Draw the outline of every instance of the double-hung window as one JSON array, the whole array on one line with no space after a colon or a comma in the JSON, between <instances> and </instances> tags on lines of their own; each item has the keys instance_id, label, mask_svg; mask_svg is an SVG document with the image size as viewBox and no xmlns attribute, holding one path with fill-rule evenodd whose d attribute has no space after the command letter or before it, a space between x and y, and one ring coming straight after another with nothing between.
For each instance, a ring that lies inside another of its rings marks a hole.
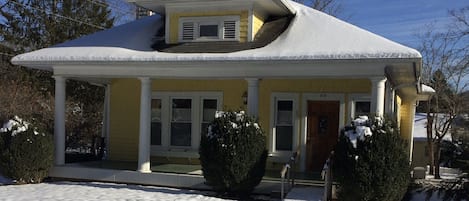
<instances>
[{"instance_id":1,"label":"double-hung window","mask_svg":"<svg viewBox=\"0 0 469 201\"><path fill-rule=\"evenodd\" d=\"M221 109L222 101L222 92L155 92L152 99L151 112L151 137L152 153L157 150L197 150L200 142L200 137L205 131L208 125L214 118L215 112Z\"/></svg>"},{"instance_id":2,"label":"double-hung window","mask_svg":"<svg viewBox=\"0 0 469 201\"><path fill-rule=\"evenodd\" d=\"M371 111L371 105L370 96L367 94L352 94L350 97L350 116L353 120L354 119L359 116L365 115L369 115Z\"/></svg>"},{"instance_id":3,"label":"double-hung window","mask_svg":"<svg viewBox=\"0 0 469 201\"><path fill-rule=\"evenodd\" d=\"M184 17L180 18L179 25L179 42L189 42L212 41L239 41L239 26L240 16L217 16L215 17Z\"/></svg>"},{"instance_id":4,"label":"double-hung window","mask_svg":"<svg viewBox=\"0 0 469 201\"><path fill-rule=\"evenodd\" d=\"M272 100L272 114L271 123L272 127L271 148L271 152L291 152L297 144L297 139L296 141L295 135L298 131L297 125L298 121L295 115L297 110L297 105L298 99L296 94L284 93L273 93Z\"/></svg>"}]
</instances>

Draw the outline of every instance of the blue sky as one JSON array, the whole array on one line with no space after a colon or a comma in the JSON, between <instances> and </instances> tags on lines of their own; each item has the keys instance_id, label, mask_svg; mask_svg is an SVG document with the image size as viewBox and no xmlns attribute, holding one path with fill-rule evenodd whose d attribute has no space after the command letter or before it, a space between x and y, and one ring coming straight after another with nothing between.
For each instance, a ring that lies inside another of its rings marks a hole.
<instances>
[{"instance_id":1,"label":"blue sky","mask_svg":"<svg viewBox=\"0 0 469 201\"><path fill-rule=\"evenodd\" d=\"M343 7L343 12L339 17L350 23L387 38L400 43L414 48L418 47L419 42L414 35L424 29L427 24L433 23L436 28L444 30L445 24L449 22L448 10L461 8L469 5L469 0L339 0Z\"/></svg>"}]
</instances>

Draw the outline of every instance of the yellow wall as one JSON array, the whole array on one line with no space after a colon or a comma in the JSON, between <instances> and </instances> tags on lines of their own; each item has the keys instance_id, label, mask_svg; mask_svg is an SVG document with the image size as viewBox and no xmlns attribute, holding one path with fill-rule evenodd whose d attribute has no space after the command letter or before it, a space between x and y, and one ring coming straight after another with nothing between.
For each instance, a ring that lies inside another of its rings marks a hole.
<instances>
[{"instance_id":1,"label":"yellow wall","mask_svg":"<svg viewBox=\"0 0 469 201\"><path fill-rule=\"evenodd\" d=\"M110 160L136 161L138 156L138 142L140 99L140 81L137 79L116 79L112 81L111 88L110 135L109 143L110 149ZM243 80L164 80L153 80L152 90L155 91L219 91L223 92L223 103L224 109L244 109L242 95L247 90L247 83Z\"/></svg>"},{"instance_id":2,"label":"yellow wall","mask_svg":"<svg viewBox=\"0 0 469 201\"><path fill-rule=\"evenodd\" d=\"M196 17L219 16L240 16L240 42L246 42L248 37L248 12L247 10L245 11L225 11L203 12L198 12L176 13L171 13L169 16L169 21L170 40L169 38L170 43L175 44L173 43L178 43L179 31L179 19L182 17Z\"/></svg>"},{"instance_id":3,"label":"yellow wall","mask_svg":"<svg viewBox=\"0 0 469 201\"><path fill-rule=\"evenodd\" d=\"M402 100L400 111L400 128L401 136L405 141L406 139L408 147L409 155L409 159L412 159L412 149L413 137L412 135L414 122L415 104L415 100L411 100L403 99Z\"/></svg>"},{"instance_id":4,"label":"yellow wall","mask_svg":"<svg viewBox=\"0 0 469 201\"><path fill-rule=\"evenodd\" d=\"M254 12L253 19L252 34L253 38L254 40L254 38L259 30L260 30L264 23L264 20L259 14L255 13Z\"/></svg>"},{"instance_id":5,"label":"yellow wall","mask_svg":"<svg viewBox=\"0 0 469 201\"><path fill-rule=\"evenodd\" d=\"M111 90L110 137L110 160L122 160L133 161L137 160L138 146L140 92L140 81L137 79L116 79L112 81ZM299 93L299 107L302 108L301 101L303 93L342 93L345 97L345 111L348 112L348 94L355 93L368 93L371 89L371 84L369 80L365 79L347 79L343 80L335 79L317 79L313 80L303 79L288 80L282 79L264 79L259 82L259 117L260 123L264 131L268 132L270 125L270 113L271 93L276 92ZM165 80L157 79L153 81L152 90L173 92L184 91L216 91L223 92L223 102L224 110L229 109L236 110L245 108L242 102L242 95L247 89L247 82L244 80ZM347 123L346 114L343 121ZM299 138L300 134L295 134Z\"/></svg>"},{"instance_id":6,"label":"yellow wall","mask_svg":"<svg viewBox=\"0 0 469 201\"><path fill-rule=\"evenodd\" d=\"M109 146L110 160L136 161L138 156L138 142L140 95L140 81L136 79L120 79L118 80L113 80L111 84L110 122L110 129Z\"/></svg>"}]
</instances>

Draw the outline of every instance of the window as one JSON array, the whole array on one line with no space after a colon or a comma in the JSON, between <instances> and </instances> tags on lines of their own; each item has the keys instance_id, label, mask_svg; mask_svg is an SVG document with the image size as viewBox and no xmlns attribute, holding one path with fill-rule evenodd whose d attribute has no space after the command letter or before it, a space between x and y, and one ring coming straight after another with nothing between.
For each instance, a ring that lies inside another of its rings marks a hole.
<instances>
[{"instance_id":1,"label":"window","mask_svg":"<svg viewBox=\"0 0 469 201\"><path fill-rule=\"evenodd\" d=\"M152 99L151 104L151 145L161 145L161 136L162 130L161 125L161 103L162 105L161 99Z\"/></svg>"},{"instance_id":2,"label":"window","mask_svg":"<svg viewBox=\"0 0 469 201\"><path fill-rule=\"evenodd\" d=\"M203 99L202 111L203 111L202 115L201 132L203 134L207 132L207 130L208 124L214 120L214 117L218 107L217 106L218 104L216 99Z\"/></svg>"},{"instance_id":3,"label":"window","mask_svg":"<svg viewBox=\"0 0 469 201\"><path fill-rule=\"evenodd\" d=\"M296 134L300 133L298 129L299 120L295 115L298 110L298 94L292 93L272 93L271 102L271 136L269 139L269 151L275 156L280 158L289 157L292 150L296 149L298 145L298 140Z\"/></svg>"},{"instance_id":4,"label":"window","mask_svg":"<svg viewBox=\"0 0 469 201\"><path fill-rule=\"evenodd\" d=\"M179 41L184 42L211 41L234 41L239 40L239 26L240 16L218 16L216 17L184 17L180 18Z\"/></svg>"},{"instance_id":5,"label":"window","mask_svg":"<svg viewBox=\"0 0 469 201\"><path fill-rule=\"evenodd\" d=\"M364 115L369 115L371 111L371 103L369 95L361 94L352 94L350 98L350 116L353 120L354 119L359 116Z\"/></svg>"},{"instance_id":6,"label":"window","mask_svg":"<svg viewBox=\"0 0 469 201\"><path fill-rule=\"evenodd\" d=\"M171 146L191 146L192 121L191 112L192 114L192 99L172 99L172 107L171 130Z\"/></svg>"},{"instance_id":7,"label":"window","mask_svg":"<svg viewBox=\"0 0 469 201\"><path fill-rule=\"evenodd\" d=\"M289 100L280 100L275 103L277 104L275 128L275 138L276 140L275 149L284 151L285 150L292 151L293 127L293 101Z\"/></svg>"},{"instance_id":8,"label":"window","mask_svg":"<svg viewBox=\"0 0 469 201\"><path fill-rule=\"evenodd\" d=\"M158 154L158 151L193 152L198 149L201 135L208 125L213 119L216 111L221 109L222 101L222 93L218 92L154 92L151 108L151 136L152 154Z\"/></svg>"}]
</instances>

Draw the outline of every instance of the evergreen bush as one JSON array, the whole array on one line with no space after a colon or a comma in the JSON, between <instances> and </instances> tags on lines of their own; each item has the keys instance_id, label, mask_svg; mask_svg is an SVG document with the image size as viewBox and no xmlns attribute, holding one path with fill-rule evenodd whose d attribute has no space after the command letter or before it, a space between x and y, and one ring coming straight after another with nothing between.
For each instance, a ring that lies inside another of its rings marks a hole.
<instances>
[{"instance_id":1,"label":"evergreen bush","mask_svg":"<svg viewBox=\"0 0 469 201\"><path fill-rule=\"evenodd\" d=\"M0 170L3 175L14 180L19 184L28 183L39 183L46 177L53 162L53 153L54 149L51 135L48 135L42 132L31 124L15 116L15 117L4 124L0 131Z\"/></svg>"},{"instance_id":2,"label":"evergreen bush","mask_svg":"<svg viewBox=\"0 0 469 201\"><path fill-rule=\"evenodd\" d=\"M252 191L260 182L265 173L265 169L267 154L265 142L265 136L255 119L244 114L244 112L233 112L217 112L213 121L202 136L199 153L200 153L200 159L204 176L208 185L212 186L215 190L238 196L248 196Z\"/></svg>"},{"instance_id":3,"label":"evergreen bush","mask_svg":"<svg viewBox=\"0 0 469 201\"><path fill-rule=\"evenodd\" d=\"M338 144L335 149L333 170L335 179L339 184L338 199L344 201L392 201L401 200L407 190L410 179L410 171L407 147L406 143L400 136L399 131L394 123L390 120L377 117L368 119L365 115L353 121L352 125L342 129Z\"/></svg>"}]
</instances>

